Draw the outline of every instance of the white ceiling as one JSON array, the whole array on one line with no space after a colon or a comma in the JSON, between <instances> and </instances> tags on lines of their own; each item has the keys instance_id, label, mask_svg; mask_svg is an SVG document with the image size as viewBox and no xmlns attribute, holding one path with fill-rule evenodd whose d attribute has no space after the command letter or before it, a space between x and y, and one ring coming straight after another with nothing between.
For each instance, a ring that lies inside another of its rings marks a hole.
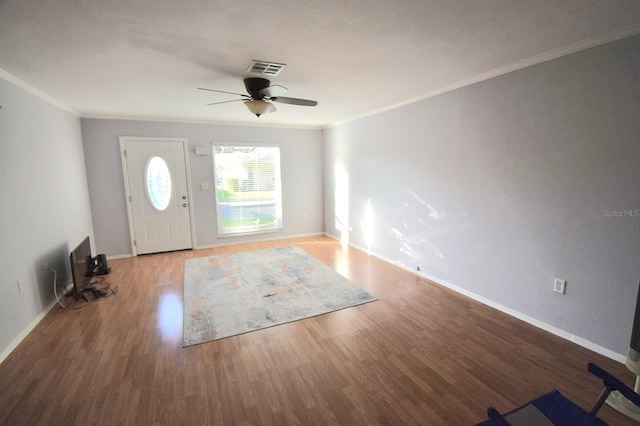
<instances>
[{"instance_id":1,"label":"white ceiling","mask_svg":"<svg viewBox=\"0 0 640 426\"><path fill-rule=\"evenodd\" d=\"M323 127L403 104L574 51L640 32L640 0L291 0L0 0L0 68L50 97L84 117L121 118ZM316 108L277 104L278 112L255 118L241 102L206 107L207 103L234 99L233 96L195 90L197 86L244 93L242 80L252 59L286 63L287 68L271 82L289 88L288 96L318 100Z\"/></svg>"}]
</instances>

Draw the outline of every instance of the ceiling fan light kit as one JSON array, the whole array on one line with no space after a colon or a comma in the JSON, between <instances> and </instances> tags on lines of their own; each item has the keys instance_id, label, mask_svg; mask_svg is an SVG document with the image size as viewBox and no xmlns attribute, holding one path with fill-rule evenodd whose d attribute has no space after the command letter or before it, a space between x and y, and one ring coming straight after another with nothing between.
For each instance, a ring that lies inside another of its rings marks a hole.
<instances>
[{"instance_id":1,"label":"ceiling fan light kit","mask_svg":"<svg viewBox=\"0 0 640 426\"><path fill-rule=\"evenodd\" d=\"M240 99L211 103L207 105L214 105L238 101L243 101L249 110L258 117L269 112L275 112L277 108L270 102L276 102L293 105L302 106L315 106L319 103L313 100L285 97L280 96L289 90L281 85L272 85L268 79L262 78L244 78L244 84L248 95L220 90L204 88L198 88L198 90L203 90L240 96Z\"/></svg>"},{"instance_id":2,"label":"ceiling fan light kit","mask_svg":"<svg viewBox=\"0 0 640 426\"><path fill-rule=\"evenodd\" d=\"M275 106L269 102L262 100L248 100L243 102L250 111L258 117L269 112L275 112L276 110Z\"/></svg>"}]
</instances>

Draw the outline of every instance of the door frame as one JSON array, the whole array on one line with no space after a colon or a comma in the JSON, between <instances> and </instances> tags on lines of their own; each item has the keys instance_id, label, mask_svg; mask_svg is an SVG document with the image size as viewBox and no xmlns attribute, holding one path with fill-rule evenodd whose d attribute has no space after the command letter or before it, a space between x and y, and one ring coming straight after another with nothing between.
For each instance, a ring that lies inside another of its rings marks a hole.
<instances>
[{"instance_id":1,"label":"door frame","mask_svg":"<svg viewBox=\"0 0 640 426\"><path fill-rule=\"evenodd\" d=\"M184 154L186 178L190 227L192 249L196 247L195 240L195 224L193 206L193 199L189 158L188 140L184 138L153 137L120 136L119 141L125 193L125 201L127 208L127 212L129 229L131 252L134 257L138 255L135 243L135 235L133 217L133 211L131 203L131 199L126 152L126 142L140 141L145 142L178 142L182 144Z\"/></svg>"}]
</instances>

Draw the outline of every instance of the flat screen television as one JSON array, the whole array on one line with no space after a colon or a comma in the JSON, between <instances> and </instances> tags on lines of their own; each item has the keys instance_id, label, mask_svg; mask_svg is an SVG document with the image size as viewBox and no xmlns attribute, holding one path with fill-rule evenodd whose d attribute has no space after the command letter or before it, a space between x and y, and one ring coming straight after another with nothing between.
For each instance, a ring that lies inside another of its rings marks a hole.
<instances>
[{"instance_id":1,"label":"flat screen television","mask_svg":"<svg viewBox=\"0 0 640 426\"><path fill-rule=\"evenodd\" d=\"M73 296L77 301L82 297L82 291L90 279L93 275L93 265L90 242L89 235L70 253L70 263L73 282L73 288L72 292Z\"/></svg>"}]
</instances>

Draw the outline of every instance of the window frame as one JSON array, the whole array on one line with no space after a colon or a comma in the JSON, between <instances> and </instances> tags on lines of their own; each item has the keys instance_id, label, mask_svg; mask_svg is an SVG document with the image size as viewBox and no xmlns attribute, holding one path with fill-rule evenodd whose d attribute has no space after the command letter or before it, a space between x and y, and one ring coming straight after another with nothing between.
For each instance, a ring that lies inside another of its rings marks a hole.
<instances>
[{"instance_id":1,"label":"window frame","mask_svg":"<svg viewBox=\"0 0 640 426\"><path fill-rule=\"evenodd\" d=\"M253 235L282 232L284 228L283 223L282 188L282 157L280 143L256 143L234 142L212 142L211 146L212 158L212 163L214 178L214 199L216 210L216 229L218 238L226 238ZM218 198L218 176L216 164L216 147L233 147L262 148L276 148L278 159L278 170L274 168L275 178L275 188L276 228L254 229L245 231L235 232L223 232L221 212L220 204Z\"/></svg>"}]
</instances>

